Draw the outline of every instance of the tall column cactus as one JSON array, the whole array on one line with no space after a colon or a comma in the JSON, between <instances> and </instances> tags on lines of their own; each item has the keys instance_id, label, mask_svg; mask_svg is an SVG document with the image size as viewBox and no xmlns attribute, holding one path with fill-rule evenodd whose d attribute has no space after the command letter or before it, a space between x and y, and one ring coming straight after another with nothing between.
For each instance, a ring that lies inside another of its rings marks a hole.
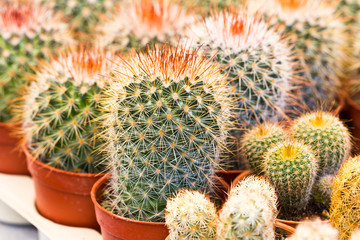
<instances>
[{"instance_id":1,"label":"tall column cactus","mask_svg":"<svg viewBox=\"0 0 360 240\"><path fill-rule=\"evenodd\" d=\"M276 202L277 200L274 188L263 179L256 177L249 177L239 183L231 193L227 201L220 212L219 217L217 231L217 239L221 240L244 239L275 239L274 222L277 213L276 206Z\"/></svg>"},{"instance_id":2,"label":"tall column cactus","mask_svg":"<svg viewBox=\"0 0 360 240\"><path fill-rule=\"evenodd\" d=\"M29 4L17 4L4 4L0 6L0 121L3 122L9 121L13 116L11 110L12 100L17 99L20 95L20 91L28 81L33 72L32 68L38 60L46 58L54 51L71 40L67 30L67 25L61 21L60 16L55 14L45 7L40 7Z\"/></svg>"},{"instance_id":3,"label":"tall column cactus","mask_svg":"<svg viewBox=\"0 0 360 240\"><path fill-rule=\"evenodd\" d=\"M292 128L294 138L311 146L316 154L319 158L319 163L318 178L326 174L335 174L338 170L342 162L348 158L351 148L351 140L349 132L339 118L334 116L328 112L319 111L305 114L294 121Z\"/></svg>"},{"instance_id":4,"label":"tall column cactus","mask_svg":"<svg viewBox=\"0 0 360 240\"><path fill-rule=\"evenodd\" d=\"M266 175L274 185L279 198L279 202L283 210L282 214L285 216L295 214L291 217L296 217L297 214L306 207L310 199L313 185L315 181L316 175L318 168L318 160L315 156L310 148L302 143L294 140L286 140L288 141L281 142L268 151L265 157L265 169Z\"/></svg>"},{"instance_id":5,"label":"tall column cactus","mask_svg":"<svg viewBox=\"0 0 360 240\"><path fill-rule=\"evenodd\" d=\"M227 134L232 104L225 78L220 72L219 67L209 59L202 55L198 55L198 50L191 51L184 47L172 48L167 45L158 48L148 49L134 57L112 72L114 81L109 85L104 102L104 137L109 142L108 151L111 157L110 162L112 170L110 202L108 207L116 214L134 219L146 221L163 221L166 200L181 188L198 190L206 193L211 189L214 169L217 164L218 153Z\"/></svg>"},{"instance_id":6,"label":"tall column cactus","mask_svg":"<svg viewBox=\"0 0 360 240\"><path fill-rule=\"evenodd\" d=\"M111 54L107 54L98 49L85 49L81 48L77 50L69 50L48 62L42 62L35 80L28 88L27 93L24 97L25 105L20 107L20 118L23 122L22 133L31 153L41 161L53 166L67 171L93 173L104 171L103 157L101 153L93 153L102 143L94 139L95 134L99 131L99 125L93 120L101 115L99 108L101 91L106 82L101 76L109 73L112 63L106 58L111 58Z\"/></svg>"},{"instance_id":7,"label":"tall column cactus","mask_svg":"<svg viewBox=\"0 0 360 240\"><path fill-rule=\"evenodd\" d=\"M336 177L332 194L330 209L330 220L335 227L339 230L340 234L340 239L343 240L349 239L353 231L360 227L360 158L359 156L356 156L343 163Z\"/></svg>"}]
</instances>

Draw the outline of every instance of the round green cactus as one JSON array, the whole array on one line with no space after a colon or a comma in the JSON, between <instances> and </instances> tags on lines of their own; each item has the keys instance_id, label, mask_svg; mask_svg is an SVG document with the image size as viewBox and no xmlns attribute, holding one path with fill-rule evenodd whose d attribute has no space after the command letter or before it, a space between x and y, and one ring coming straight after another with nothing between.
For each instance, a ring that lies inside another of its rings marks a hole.
<instances>
[{"instance_id":1,"label":"round green cactus","mask_svg":"<svg viewBox=\"0 0 360 240\"><path fill-rule=\"evenodd\" d=\"M215 205L203 194L195 191L182 190L175 197L167 201L165 213L166 224L170 230L170 240L189 239L209 239L207 240L215 239L216 233L216 225L217 217Z\"/></svg>"},{"instance_id":2,"label":"round green cactus","mask_svg":"<svg viewBox=\"0 0 360 240\"><path fill-rule=\"evenodd\" d=\"M300 142L293 140L286 140L288 141L281 142L268 151L265 157L265 169L266 175L274 185L279 198L279 202L283 210L282 214L286 215L290 215L294 213L298 213L306 207L310 199L313 185L315 181L316 175L318 168L318 160L315 156L310 147L307 146Z\"/></svg>"},{"instance_id":3,"label":"round green cactus","mask_svg":"<svg viewBox=\"0 0 360 240\"><path fill-rule=\"evenodd\" d=\"M110 54L105 54L99 49L81 49L79 50L70 50L65 54L61 55L50 62L44 62L37 73L36 79L28 89L25 99L25 104L22 108L20 114L23 121L22 133L31 153L41 161L58 168L68 171L76 172L95 173L103 171L104 167L102 153L93 153L102 143L94 139L95 134L99 131L99 125L93 120L101 115L99 105L101 92L105 82L99 75L107 74L110 70L112 64L105 58L111 58Z\"/></svg>"},{"instance_id":4,"label":"round green cactus","mask_svg":"<svg viewBox=\"0 0 360 240\"><path fill-rule=\"evenodd\" d=\"M286 133L280 125L271 123L264 123L256 126L251 129L243 135L242 144L243 152L252 172L258 175L264 174L264 157L268 150L276 144L280 142L285 140Z\"/></svg>"},{"instance_id":5,"label":"round green cactus","mask_svg":"<svg viewBox=\"0 0 360 240\"><path fill-rule=\"evenodd\" d=\"M316 183L315 183L313 191L313 197L314 201L323 205L324 206L328 207L330 206L332 191L333 189L335 176L330 174L322 176Z\"/></svg>"},{"instance_id":6,"label":"round green cactus","mask_svg":"<svg viewBox=\"0 0 360 240\"><path fill-rule=\"evenodd\" d=\"M292 128L294 138L298 140L302 141L312 147L319 159L319 165L318 178L326 174L335 174L340 167L341 163L348 158L351 148L351 140L350 135L347 129L338 117L333 116L331 113L320 111L305 114L294 121Z\"/></svg>"},{"instance_id":7,"label":"round green cactus","mask_svg":"<svg viewBox=\"0 0 360 240\"><path fill-rule=\"evenodd\" d=\"M224 76L220 74L219 66L202 55L198 55L198 50L191 51L184 47L172 48L167 45L163 45L159 48L148 49L128 61L114 71L112 77L113 81L106 92L104 103L104 131L103 136L109 144L107 150L111 158L110 163L113 173L111 183L110 208L116 214L134 219L146 221L163 221L166 200L180 189L194 189L208 194L213 184L214 170L218 161L218 153L221 149L229 127L231 115L232 102Z\"/></svg>"},{"instance_id":8,"label":"round green cactus","mask_svg":"<svg viewBox=\"0 0 360 240\"><path fill-rule=\"evenodd\" d=\"M244 239L275 239L274 224L277 210L276 209L276 200L277 200L274 188L263 179L256 177L250 177L240 182L236 187L236 190L232 191L227 201L224 205L219 215L217 230L217 239L221 240Z\"/></svg>"},{"instance_id":9,"label":"round green cactus","mask_svg":"<svg viewBox=\"0 0 360 240\"><path fill-rule=\"evenodd\" d=\"M330 223L326 222L322 222L319 218L315 220L309 221L304 221L299 224L295 232L288 240L338 240L338 231L332 227Z\"/></svg>"},{"instance_id":10,"label":"round green cactus","mask_svg":"<svg viewBox=\"0 0 360 240\"><path fill-rule=\"evenodd\" d=\"M21 90L34 72L32 68L39 59L47 58L52 52L71 40L68 34L67 25L61 21L59 15L54 15L51 11L44 7L40 7L27 4L5 4L0 7L0 122L8 122L13 116L12 109L12 101L18 98Z\"/></svg>"}]
</instances>

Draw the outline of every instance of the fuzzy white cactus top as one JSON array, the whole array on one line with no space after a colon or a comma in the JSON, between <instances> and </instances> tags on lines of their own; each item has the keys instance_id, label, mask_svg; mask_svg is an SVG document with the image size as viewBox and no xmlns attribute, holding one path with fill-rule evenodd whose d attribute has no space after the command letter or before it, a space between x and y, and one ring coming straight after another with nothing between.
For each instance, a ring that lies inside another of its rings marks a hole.
<instances>
[{"instance_id":1,"label":"fuzzy white cactus top","mask_svg":"<svg viewBox=\"0 0 360 240\"><path fill-rule=\"evenodd\" d=\"M297 227L295 233L287 240L337 240L338 238L338 231L334 228L332 227L330 223L326 222L322 222L319 218L314 221L307 221L303 222Z\"/></svg>"}]
</instances>

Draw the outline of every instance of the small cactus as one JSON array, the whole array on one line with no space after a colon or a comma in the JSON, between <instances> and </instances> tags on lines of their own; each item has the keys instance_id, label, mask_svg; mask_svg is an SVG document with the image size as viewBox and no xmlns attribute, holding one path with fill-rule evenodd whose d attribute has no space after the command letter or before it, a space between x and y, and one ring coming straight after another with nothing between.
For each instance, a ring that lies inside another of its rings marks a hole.
<instances>
[{"instance_id":1,"label":"small cactus","mask_svg":"<svg viewBox=\"0 0 360 240\"><path fill-rule=\"evenodd\" d=\"M330 174L322 176L322 177L315 183L313 191L313 197L314 201L321 204L327 208L330 206L332 190L333 190L335 176Z\"/></svg>"},{"instance_id":2,"label":"small cactus","mask_svg":"<svg viewBox=\"0 0 360 240\"><path fill-rule=\"evenodd\" d=\"M262 178L252 176L239 183L231 193L227 201L220 212L219 217L217 231L217 240L250 239L275 239L274 222L276 215L276 202L277 200L274 188Z\"/></svg>"},{"instance_id":3,"label":"small cactus","mask_svg":"<svg viewBox=\"0 0 360 240\"><path fill-rule=\"evenodd\" d=\"M340 231L340 240L346 240L350 238L352 232L356 229L360 227L360 160L360 156L357 156L350 159L343 163L335 179L332 195L330 209L330 220L335 227Z\"/></svg>"},{"instance_id":4,"label":"small cactus","mask_svg":"<svg viewBox=\"0 0 360 240\"><path fill-rule=\"evenodd\" d=\"M166 44L159 47L150 48L127 61L113 71L111 77L114 81L110 85L105 94L103 108L105 112L103 124L104 131L101 135L109 142L106 150L110 156L110 167L113 171L111 182L112 190L109 201L114 213L126 217L143 221L164 221L164 210L167 199L180 189L192 189L207 193L212 190L213 184L214 171L217 166L219 152L222 148L230 125L232 102L228 89L225 76L221 75L219 66L205 56L199 54L198 50L190 50L185 47L172 48Z\"/></svg>"},{"instance_id":5,"label":"small cactus","mask_svg":"<svg viewBox=\"0 0 360 240\"><path fill-rule=\"evenodd\" d=\"M284 215L296 214L303 210L307 205L310 199L312 188L315 181L316 175L318 168L318 160L313 153L310 147L300 142L293 140L288 140L279 143L271 149L266 154L264 163L266 175L274 185L279 198L279 202L284 211Z\"/></svg>"},{"instance_id":6,"label":"small cactus","mask_svg":"<svg viewBox=\"0 0 360 240\"><path fill-rule=\"evenodd\" d=\"M269 123L264 123L258 125L254 127L244 134L242 141L242 146L245 157L249 165L252 172L258 175L264 174L264 157L268 150L274 145L280 142L285 140L285 132L281 126L277 124Z\"/></svg>"},{"instance_id":7,"label":"small cactus","mask_svg":"<svg viewBox=\"0 0 360 240\"><path fill-rule=\"evenodd\" d=\"M315 220L311 221L305 221L300 223L296 229L295 233L287 240L338 240L338 231L332 227L330 223L326 222L322 222L319 218Z\"/></svg>"},{"instance_id":8,"label":"small cactus","mask_svg":"<svg viewBox=\"0 0 360 240\"><path fill-rule=\"evenodd\" d=\"M36 79L28 89L25 99L25 105L21 106L20 117L23 123L22 133L31 153L41 161L53 166L67 171L91 173L96 173L104 170L104 164L100 163L104 157L93 151L101 145L94 137L99 128L94 119L101 115L99 108L101 90L106 85L101 76L109 72L111 67L111 62L106 59L112 56L103 52L99 49L86 49L82 48L78 50L69 50L55 58L50 62L43 62L36 75Z\"/></svg>"},{"instance_id":9,"label":"small cactus","mask_svg":"<svg viewBox=\"0 0 360 240\"><path fill-rule=\"evenodd\" d=\"M348 158L351 148L351 142L350 135L347 129L338 117L333 116L331 113L320 111L305 114L294 121L292 129L294 138L305 143L312 147L313 150L319 159L319 163L318 178L326 174L335 174L338 170L342 162Z\"/></svg>"},{"instance_id":10,"label":"small cactus","mask_svg":"<svg viewBox=\"0 0 360 240\"><path fill-rule=\"evenodd\" d=\"M8 122L13 117L12 106L12 101L21 95L20 91L28 82L30 75L33 74L33 68L39 59L47 58L53 51L70 41L67 29L67 25L61 21L60 16L53 14L50 10L45 7L41 7L30 4L4 4L0 6L0 122Z\"/></svg>"},{"instance_id":11,"label":"small cactus","mask_svg":"<svg viewBox=\"0 0 360 240\"><path fill-rule=\"evenodd\" d=\"M350 240L359 240L360 238L360 231L358 230L357 230L353 231L353 233L351 235L351 236Z\"/></svg>"},{"instance_id":12,"label":"small cactus","mask_svg":"<svg viewBox=\"0 0 360 240\"><path fill-rule=\"evenodd\" d=\"M165 214L166 224L170 231L170 240L189 239L209 239L207 240L215 239L216 233L216 225L217 217L215 205L203 194L196 191L181 190L175 197L168 200L166 205Z\"/></svg>"}]
</instances>

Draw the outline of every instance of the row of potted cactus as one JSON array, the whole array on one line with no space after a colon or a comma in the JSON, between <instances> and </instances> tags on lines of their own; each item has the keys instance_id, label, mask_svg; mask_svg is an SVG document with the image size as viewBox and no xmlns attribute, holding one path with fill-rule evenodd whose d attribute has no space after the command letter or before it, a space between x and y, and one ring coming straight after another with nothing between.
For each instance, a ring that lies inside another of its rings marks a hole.
<instances>
[{"instance_id":1,"label":"row of potted cactus","mask_svg":"<svg viewBox=\"0 0 360 240\"><path fill-rule=\"evenodd\" d=\"M1 120L7 128L15 130L27 159L27 166L35 182L37 210L45 217L66 225L101 228L104 239L165 239L169 235L169 239L244 239L244 235L259 239L275 239L274 225L282 226L283 222L277 219L277 195L281 206L280 217L298 221L311 197L330 208L330 219L340 231L341 239L348 239L360 220L349 215L349 205L353 208L350 213L356 213L360 208L354 198L359 190L356 180L357 168L349 170L358 163L357 157L345 162L337 177L333 176L350 154L351 138L345 125L330 113L319 111L296 118L289 132L275 122L292 118L309 109L341 107L343 100L341 79L353 63L349 48L353 46L355 26L340 6L323 1L250 1L241 7L222 11L213 10L203 19L180 5L166 1L118 1L119 8L113 8L112 1L94 1L94 5L81 0L35 4L25 1L0 5L0 40ZM219 169L245 169L247 164L252 172L265 178L251 177L237 183L227 197L228 187L216 174ZM26 173L26 164L20 160L20 167L9 173ZM0 161L0 168L7 163L24 157L14 156ZM71 28L59 10L69 17ZM15 144L13 139L5 144Z\"/></svg>"}]
</instances>

